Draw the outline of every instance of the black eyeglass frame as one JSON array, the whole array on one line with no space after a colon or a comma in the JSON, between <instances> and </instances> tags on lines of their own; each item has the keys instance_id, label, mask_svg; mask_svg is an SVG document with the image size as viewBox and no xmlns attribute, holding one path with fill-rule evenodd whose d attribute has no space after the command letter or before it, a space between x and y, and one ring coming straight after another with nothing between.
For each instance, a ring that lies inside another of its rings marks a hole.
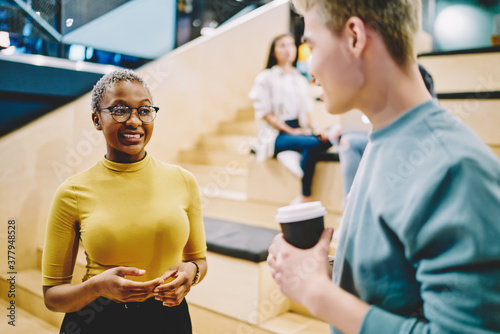
<instances>
[{"instance_id":1,"label":"black eyeglass frame","mask_svg":"<svg viewBox=\"0 0 500 334\"><path fill-rule=\"evenodd\" d=\"M130 118L134 109L137 111L137 115L140 120L145 123L150 123L154 122L155 119L160 108L155 106L146 106L148 105L141 106L137 108L132 108L128 106L124 105L117 105L119 106L115 106L104 108L98 109L99 112L103 110L108 110L110 113L113 119L114 120L119 123L123 123L127 122ZM144 108L144 107L148 108L152 108L154 111L154 115L153 120L149 121L144 121L138 111L140 108ZM120 121L116 120L115 118L114 109L116 108L123 108L128 110L129 112L128 118L126 120Z\"/></svg>"}]
</instances>

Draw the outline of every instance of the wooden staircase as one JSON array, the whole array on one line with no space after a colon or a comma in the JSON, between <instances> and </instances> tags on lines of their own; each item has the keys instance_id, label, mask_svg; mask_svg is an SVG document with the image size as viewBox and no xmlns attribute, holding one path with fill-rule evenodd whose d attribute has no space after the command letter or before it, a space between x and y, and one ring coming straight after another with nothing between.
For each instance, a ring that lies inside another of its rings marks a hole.
<instances>
[{"instance_id":1,"label":"wooden staircase","mask_svg":"<svg viewBox=\"0 0 500 334\"><path fill-rule=\"evenodd\" d=\"M59 329L51 324L43 320L38 316L34 315L30 312L22 308L16 308L16 317L15 326L8 324L9 318L2 319L2 322L0 322L0 332L8 334L23 334L27 333L40 334L53 334L58 333ZM9 302L3 299L0 299L0 309L5 310L10 306Z\"/></svg>"},{"instance_id":2,"label":"wooden staircase","mask_svg":"<svg viewBox=\"0 0 500 334\"><path fill-rule=\"evenodd\" d=\"M500 47L481 50L469 50L428 54L420 55L419 60L434 77L436 91L441 104L450 111L459 119L471 127L499 158L500 156L500 100Z\"/></svg>"},{"instance_id":3,"label":"wooden staircase","mask_svg":"<svg viewBox=\"0 0 500 334\"><path fill-rule=\"evenodd\" d=\"M239 110L234 120L221 123L216 133L202 136L194 149L181 152L179 156L179 164L193 173L198 181L202 198L204 214L208 216L272 228L279 229L274 219L277 209L282 206L288 205L291 200L300 193L300 180L274 159L270 159L270 169L277 173L280 180L275 180L272 175L255 175L255 167L261 163L256 163L254 154L250 153L252 145L255 141L257 132L253 108ZM337 200L337 205L331 205L335 209L329 211L328 221L330 226L336 226L338 218L342 214L340 179L325 186L335 189L338 193ZM314 178L318 180L313 185L313 191L321 186L322 164L339 167L337 162L319 163L318 169L320 175ZM315 102L319 113L325 113L321 102ZM317 199L329 202L320 196L330 197L331 194L319 194ZM284 188L285 193L280 197L280 187Z\"/></svg>"},{"instance_id":4,"label":"wooden staircase","mask_svg":"<svg viewBox=\"0 0 500 334\"><path fill-rule=\"evenodd\" d=\"M281 185L268 176L263 179L251 175L256 165L254 154L249 153L256 138L257 131L252 108L239 110L234 120L221 123L217 132L201 137L194 149L181 152L179 156L179 164L193 173L198 181L202 199L203 211L205 216L275 229L280 229L274 218L278 208L289 203L286 196L271 199L267 200L266 194L274 192ZM222 333L297 334L329 334L329 325L312 317L305 308L288 300L288 309L262 321L252 321L252 311L243 312L250 319L245 319L240 312L231 312L231 308L245 308L245 304L239 304L239 299L248 305L259 301L249 302L252 297L237 292L243 288L236 283L227 282L223 290L234 290L233 306L228 308L227 301L223 302L213 301L213 307L208 307L208 302L197 305L198 295L193 293L193 301L190 305L195 329L201 333ZM245 277L255 277L264 275L259 273L266 264L262 263L254 268L245 261L229 259L209 253L208 261L216 271L242 266L239 270L248 273ZM293 184L296 189L295 197L299 192L301 182L278 162L274 161L270 168L280 174L281 182ZM329 212L325 220L327 225L337 227L341 212ZM253 196L249 196L250 182L255 182ZM269 272L258 280L272 281ZM317 102L318 111L323 113L322 104ZM246 289L254 285L250 279ZM217 282L204 282L216 286ZM216 322L218 327L209 326ZM271 303L271 308L277 305ZM215 311L220 309L229 311Z\"/></svg>"}]
</instances>

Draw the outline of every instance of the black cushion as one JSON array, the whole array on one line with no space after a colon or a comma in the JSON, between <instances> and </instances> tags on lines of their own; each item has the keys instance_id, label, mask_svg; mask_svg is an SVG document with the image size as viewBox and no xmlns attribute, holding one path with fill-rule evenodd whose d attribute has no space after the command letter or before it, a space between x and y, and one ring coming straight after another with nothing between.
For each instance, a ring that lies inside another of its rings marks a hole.
<instances>
[{"instance_id":1,"label":"black cushion","mask_svg":"<svg viewBox=\"0 0 500 334\"><path fill-rule=\"evenodd\" d=\"M271 229L249 225L223 220L206 217L204 217L204 221L207 246L208 251L246 260L258 263L266 260L268 253L268 249L271 244L274 237L280 231Z\"/></svg>"}]
</instances>

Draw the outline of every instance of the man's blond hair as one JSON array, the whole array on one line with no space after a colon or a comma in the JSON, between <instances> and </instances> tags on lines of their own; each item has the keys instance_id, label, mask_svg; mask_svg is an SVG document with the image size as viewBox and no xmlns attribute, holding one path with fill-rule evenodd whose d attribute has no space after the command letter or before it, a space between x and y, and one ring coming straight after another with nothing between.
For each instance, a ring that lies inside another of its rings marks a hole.
<instances>
[{"instance_id":1,"label":"man's blond hair","mask_svg":"<svg viewBox=\"0 0 500 334\"><path fill-rule=\"evenodd\" d=\"M340 34L349 18L354 17L359 17L366 24L374 28L383 39L390 53L395 61L402 66L415 59L414 46L415 37L419 29L420 22L421 0L292 0L294 6L299 13L303 14L316 6L318 11L319 17L324 24L336 35Z\"/></svg>"}]
</instances>

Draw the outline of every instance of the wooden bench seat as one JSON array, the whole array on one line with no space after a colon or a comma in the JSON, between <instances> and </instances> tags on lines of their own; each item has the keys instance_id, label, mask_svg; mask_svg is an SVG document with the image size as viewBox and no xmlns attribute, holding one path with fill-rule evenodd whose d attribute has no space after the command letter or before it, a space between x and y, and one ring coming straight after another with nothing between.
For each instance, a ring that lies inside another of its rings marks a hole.
<instances>
[{"instance_id":1,"label":"wooden bench seat","mask_svg":"<svg viewBox=\"0 0 500 334\"><path fill-rule=\"evenodd\" d=\"M248 163L248 172L247 193L248 199L257 202L272 203L281 206L289 205L301 192L301 181L298 177L294 175L276 159L269 159L262 162L257 162L253 156ZM339 214L343 212L343 192L340 165L336 160L329 161L321 161L317 163L312 186L312 194L313 200L320 200L329 213L335 213Z\"/></svg>"},{"instance_id":2,"label":"wooden bench seat","mask_svg":"<svg viewBox=\"0 0 500 334\"><path fill-rule=\"evenodd\" d=\"M208 249L207 260L209 269L206 277L200 285L193 287L186 300L190 303L244 322L257 325L290 309L290 301L280 292L279 288L273 280L266 262L267 252L273 238L279 231L261 227L236 223L229 221L204 217Z\"/></svg>"}]
</instances>

